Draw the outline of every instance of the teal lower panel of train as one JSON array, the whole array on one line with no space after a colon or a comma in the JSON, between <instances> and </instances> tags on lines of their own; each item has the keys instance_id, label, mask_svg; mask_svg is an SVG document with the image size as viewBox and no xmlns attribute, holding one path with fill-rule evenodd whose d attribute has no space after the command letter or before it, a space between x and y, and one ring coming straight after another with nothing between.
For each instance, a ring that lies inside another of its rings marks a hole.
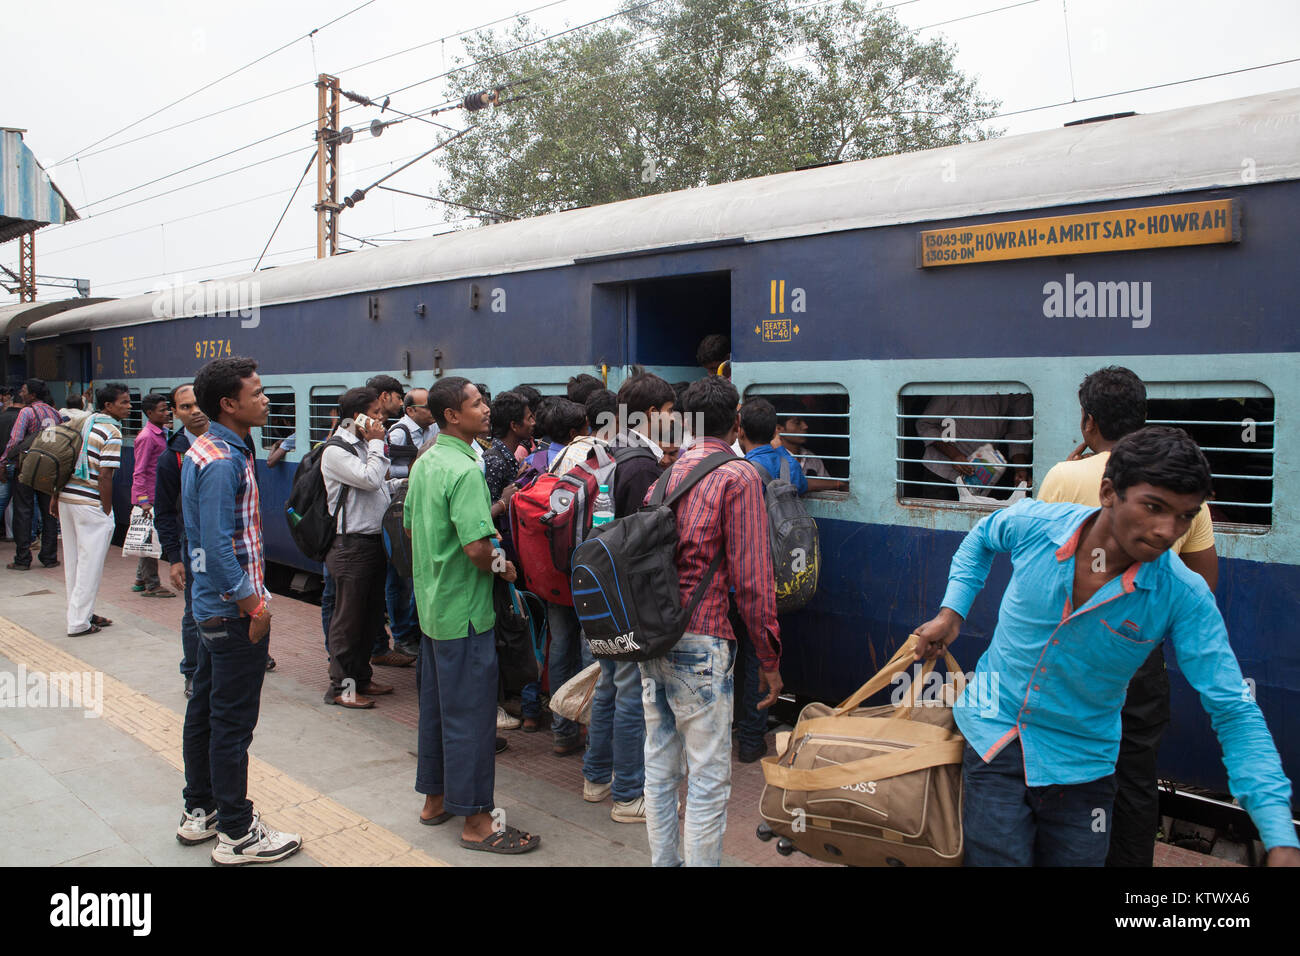
<instances>
[{"instance_id":1,"label":"teal lower panel of train","mask_svg":"<svg viewBox=\"0 0 1300 956\"><path fill-rule=\"evenodd\" d=\"M823 561L818 593L808 607L781 620L784 647L782 673L787 692L809 699L838 702L879 669L913 628L936 613L945 590L950 562L965 532L928 527L871 523L817 515ZM1294 616L1300 605L1300 566L1221 557L1217 601L1227 623L1233 649L1267 721L1289 778L1300 779L1300 731L1293 716L1300 711L1300 645L1295 641ZM1198 696L1178 671L1176 653L1166 646L1172 698L1172 721L1160 748L1159 778L1227 793L1228 788L1218 743ZM303 570L320 570L302 556L291 539L282 512L293 480L294 461L270 470L262 460L257 464L263 504L265 547L268 561ZM972 672L993 634L998 606L1010 573L1010 560L1000 555L953 651L963 667ZM115 488L119 524L129 515L127 482L118 481ZM131 474L131 447L126 447L121 475Z\"/></svg>"}]
</instances>

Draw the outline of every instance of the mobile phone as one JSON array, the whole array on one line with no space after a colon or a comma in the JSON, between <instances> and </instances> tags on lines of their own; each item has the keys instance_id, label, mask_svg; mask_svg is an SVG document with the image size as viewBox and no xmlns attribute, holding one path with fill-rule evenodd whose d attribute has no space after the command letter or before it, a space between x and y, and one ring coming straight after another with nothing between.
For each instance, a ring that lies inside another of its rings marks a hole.
<instances>
[{"instance_id":1,"label":"mobile phone","mask_svg":"<svg viewBox=\"0 0 1300 956\"><path fill-rule=\"evenodd\" d=\"M363 413L355 416L354 422L357 432L363 432L369 428L375 421Z\"/></svg>"}]
</instances>

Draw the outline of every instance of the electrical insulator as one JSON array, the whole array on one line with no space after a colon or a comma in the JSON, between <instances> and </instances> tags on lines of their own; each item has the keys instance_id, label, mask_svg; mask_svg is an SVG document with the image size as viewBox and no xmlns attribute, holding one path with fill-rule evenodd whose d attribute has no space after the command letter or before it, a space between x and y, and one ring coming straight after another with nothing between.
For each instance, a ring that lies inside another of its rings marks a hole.
<instances>
[{"instance_id":1,"label":"electrical insulator","mask_svg":"<svg viewBox=\"0 0 1300 956\"><path fill-rule=\"evenodd\" d=\"M484 90L467 95L463 102L464 109L471 112L483 109L498 102L499 96L499 90Z\"/></svg>"},{"instance_id":2,"label":"electrical insulator","mask_svg":"<svg viewBox=\"0 0 1300 956\"><path fill-rule=\"evenodd\" d=\"M350 195L344 198L343 202L348 208L352 208L366 197L365 191L358 189Z\"/></svg>"}]
</instances>

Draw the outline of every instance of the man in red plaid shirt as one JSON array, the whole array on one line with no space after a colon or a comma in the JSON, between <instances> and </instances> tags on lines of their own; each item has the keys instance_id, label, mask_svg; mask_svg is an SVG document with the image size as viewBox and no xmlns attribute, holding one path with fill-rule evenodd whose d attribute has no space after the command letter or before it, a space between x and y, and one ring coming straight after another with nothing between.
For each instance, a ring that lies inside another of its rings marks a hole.
<instances>
[{"instance_id":1,"label":"man in red plaid shirt","mask_svg":"<svg viewBox=\"0 0 1300 956\"><path fill-rule=\"evenodd\" d=\"M667 655L641 664L646 719L645 784L646 819L653 865L720 866L731 780L731 727L737 638L727 615L731 591L760 663L760 709L770 706L781 692L779 632L763 485L754 467L739 458L722 464L702 478L676 505L679 541L675 556L684 606L689 604L719 550L725 554L687 625L686 633ZM681 402L701 430L667 476L669 495L701 461L718 452L729 452L739 432L738 391L727 379L714 375L691 384ZM677 793L686 767L689 771L683 855L677 821Z\"/></svg>"}]
</instances>

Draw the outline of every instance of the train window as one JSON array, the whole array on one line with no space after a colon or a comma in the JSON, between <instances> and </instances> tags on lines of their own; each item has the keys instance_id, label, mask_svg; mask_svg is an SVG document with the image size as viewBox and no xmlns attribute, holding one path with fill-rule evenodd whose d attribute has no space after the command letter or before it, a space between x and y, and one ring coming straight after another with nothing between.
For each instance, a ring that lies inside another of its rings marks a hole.
<instances>
[{"instance_id":1,"label":"train window","mask_svg":"<svg viewBox=\"0 0 1300 956\"><path fill-rule=\"evenodd\" d=\"M141 393L134 389L128 389L131 403L131 411L121 423L120 429L124 440L130 440L143 428L143 418L141 406Z\"/></svg>"},{"instance_id":2,"label":"train window","mask_svg":"<svg viewBox=\"0 0 1300 956\"><path fill-rule=\"evenodd\" d=\"M850 404L847 389L837 384L794 385L790 384L763 384L746 388L744 398L761 396L773 403L777 414L777 434L787 449L800 463L809 482L809 495L818 497L842 498L848 495L850 475Z\"/></svg>"},{"instance_id":3,"label":"train window","mask_svg":"<svg viewBox=\"0 0 1300 956\"><path fill-rule=\"evenodd\" d=\"M1029 388L1021 383L919 383L906 385L899 393L897 428L896 491L900 503L954 502L976 507L988 507L990 503L972 498L1007 500L1020 480L1027 479L1032 487L1033 398Z\"/></svg>"},{"instance_id":4,"label":"train window","mask_svg":"<svg viewBox=\"0 0 1300 956\"><path fill-rule=\"evenodd\" d=\"M311 388L309 408L309 432L312 445L326 441L337 422L337 406L339 398L347 390L342 386L319 386ZM302 448L303 453L310 449Z\"/></svg>"},{"instance_id":5,"label":"train window","mask_svg":"<svg viewBox=\"0 0 1300 956\"><path fill-rule=\"evenodd\" d=\"M1182 428L1199 444L1210 464L1215 496L1208 504L1216 528L1227 530L1257 531L1271 527L1274 485L1275 405L1271 390L1255 382L1228 382L1220 383L1148 383L1147 425L1169 425Z\"/></svg>"},{"instance_id":6,"label":"train window","mask_svg":"<svg viewBox=\"0 0 1300 956\"><path fill-rule=\"evenodd\" d=\"M296 403L294 391L285 389L269 388L263 391L269 401L269 408L267 424L261 428L261 445L264 450L272 449L278 442L294 434L297 428L296 417Z\"/></svg>"}]
</instances>

